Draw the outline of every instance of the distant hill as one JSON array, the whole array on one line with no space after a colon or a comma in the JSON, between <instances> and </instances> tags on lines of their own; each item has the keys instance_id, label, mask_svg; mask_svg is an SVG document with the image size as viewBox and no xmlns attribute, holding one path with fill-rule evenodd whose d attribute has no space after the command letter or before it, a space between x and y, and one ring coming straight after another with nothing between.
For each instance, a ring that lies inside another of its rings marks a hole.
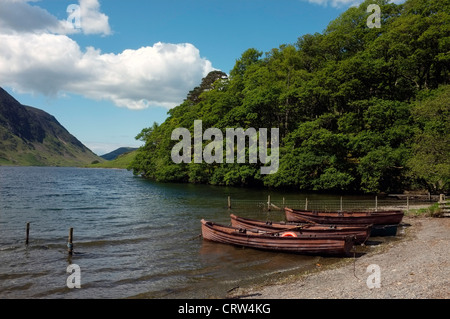
<instances>
[{"instance_id":1,"label":"distant hill","mask_svg":"<svg viewBox=\"0 0 450 319\"><path fill-rule=\"evenodd\" d=\"M120 155L132 152L136 150L137 150L137 148L125 147L121 147L107 154L100 156L102 158L109 161L117 159Z\"/></svg>"},{"instance_id":2,"label":"distant hill","mask_svg":"<svg viewBox=\"0 0 450 319\"><path fill-rule=\"evenodd\" d=\"M96 155L71 134L51 115L39 109L32 107L23 105L10 95L4 89L0 88L0 165L35 166L84 166L95 161L104 161Z\"/></svg>"},{"instance_id":3,"label":"distant hill","mask_svg":"<svg viewBox=\"0 0 450 319\"><path fill-rule=\"evenodd\" d=\"M94 163L90 165L87 165L88 168L99 168L120 169L129 169L130 165L134 160L137 154L137 150L132 151L124 153L120 155L115 159L107 161L104 161L100 163Z\"/></svg>"}]
</instances>

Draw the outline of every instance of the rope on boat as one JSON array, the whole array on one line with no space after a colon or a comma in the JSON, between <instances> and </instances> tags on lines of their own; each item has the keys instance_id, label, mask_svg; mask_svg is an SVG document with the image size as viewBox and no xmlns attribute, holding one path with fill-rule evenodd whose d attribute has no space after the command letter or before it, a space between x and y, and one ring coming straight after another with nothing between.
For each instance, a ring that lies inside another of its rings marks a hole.
<instances>
[{"instance_id":1,"label":"rope on boat","mask_svg":"<svg viewBox=\"0 0 450 319\"><path fill-rule=\"evenodd\" d=\"M356 275L356 250L353 246L353 254L354 252L353 256L354 254L353 258L354 260L353 265L354 265L353 269L353 273L356 279L357 278L359 280L360 280Z\"/></svg>"}]
</instances>

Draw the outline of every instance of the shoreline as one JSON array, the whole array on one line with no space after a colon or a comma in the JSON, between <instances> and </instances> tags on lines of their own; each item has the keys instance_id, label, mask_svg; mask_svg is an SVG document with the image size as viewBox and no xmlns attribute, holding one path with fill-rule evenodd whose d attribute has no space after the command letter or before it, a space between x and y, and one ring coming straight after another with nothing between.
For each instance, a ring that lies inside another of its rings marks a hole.
<instances>
[{"instance_id":1,"label":"shoreline","mask_svg":"<svg viewBox=\"0 0 450 319\"><path fill-rule=\"evenodd\" d=\"M244 299L450 299L450 218L411 217L405 216L402 224L406 225L402 231L399 227L399 232L404 231L403 238L371 247L368 252L359 257L345 259L327 267L317 267L316 271L294 275L272 284L237 289L229 298ZM380 270L378 280L370 271L370 265L378 265ZM377 280L381 283L379 288L372 287Z\"/></svg>"}]
</instances>

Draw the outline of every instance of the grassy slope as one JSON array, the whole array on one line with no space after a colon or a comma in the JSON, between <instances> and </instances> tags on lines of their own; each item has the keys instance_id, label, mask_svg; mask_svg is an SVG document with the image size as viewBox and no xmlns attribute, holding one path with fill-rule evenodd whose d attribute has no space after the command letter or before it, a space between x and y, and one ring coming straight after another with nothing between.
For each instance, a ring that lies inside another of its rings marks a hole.
<instances>
[{"instance_id":1,"label":"grassy slope","mask_svg":"<svg viewBox=\"0 0 450 319\"><path fill-rule=\"evenodd\" d=\"M36 143L32 145L25 142L18 137L11 134L10 133L8 139L3 139L0 154L0 165L17 166L69 166L80 167L91 163L96 160L100 162L104 160L87 151L83 152L79 149L72 145L67 143L62 148L61 141L57 141L55 137L46 138L42 144ZM4 129L0 127L0 136L3 134L7 134Z\"/></svg>"},{"instance_id":2,"label":"grassy slope","mask_svg":"<svg viewBox=\"0 0 450 319\"><path fill-rule=\"evenodd\" d=\"M29 106L23 105L8 93L0 87L0 165L23 166L74 166L81 167L89 164L95 161L103 162L103 159L96 155L78 140L59 123L55 117L42 110Z\"/></svg>"},{"instance_id":3,"label":"grassy slope","mask_svg":"<svg viewBox=\"0 0 450 319\"><path fill-rule=\"evenodd\" d=\"M111 161L106 161L96 164L91 164L86 167L93 168L108 168L123 169L127 169L132 160L136 157L137 151L133 151L133 152L126 153L121 155L116 159Z\"/></svg>"}]
</instances>

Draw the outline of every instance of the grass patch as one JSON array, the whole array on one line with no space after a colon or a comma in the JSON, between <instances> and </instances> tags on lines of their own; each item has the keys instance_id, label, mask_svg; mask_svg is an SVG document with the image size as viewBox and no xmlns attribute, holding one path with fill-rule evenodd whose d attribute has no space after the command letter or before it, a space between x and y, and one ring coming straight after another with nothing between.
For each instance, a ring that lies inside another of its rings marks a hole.
<instances>
[{"instance_id":1,"label":"grass patch","mask_svg":"<svg viewBox=\"0 0 450 319\"><path fill-rule=\"evenodd\" d=\"M410 210L407 215L410 217L442 217L443 213L439 203L435 203L427 207L413 210Z\"/></svg>"}]
</instances>

